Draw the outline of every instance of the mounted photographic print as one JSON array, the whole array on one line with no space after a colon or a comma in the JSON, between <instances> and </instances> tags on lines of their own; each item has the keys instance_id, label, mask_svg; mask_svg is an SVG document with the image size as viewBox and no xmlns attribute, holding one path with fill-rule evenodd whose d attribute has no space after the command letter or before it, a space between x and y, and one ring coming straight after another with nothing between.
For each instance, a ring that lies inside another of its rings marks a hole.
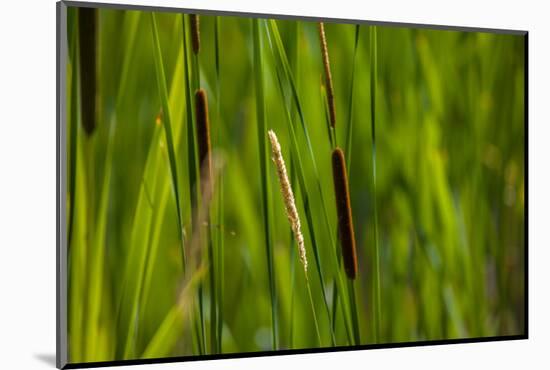
<instances>
[{"instance_id":1,"label":"mounted photographic print","mask_svg":"<svg viewBox=\"0 0 550 370\"><path fill-rule=\"evenodd\" d=\"M527 338L527 63L527 32L391 23L100 4L60 2L58 12L58 367L83 367L284 354Z\"/></svg>"}]
</instances>

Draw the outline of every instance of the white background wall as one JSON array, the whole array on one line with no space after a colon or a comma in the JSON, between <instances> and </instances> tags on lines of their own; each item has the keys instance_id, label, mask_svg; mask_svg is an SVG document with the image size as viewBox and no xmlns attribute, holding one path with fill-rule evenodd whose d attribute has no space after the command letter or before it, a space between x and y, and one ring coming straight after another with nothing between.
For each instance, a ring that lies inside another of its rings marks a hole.
<instances>
[{"instance_id":1,"label":"white background wall","mask_svg":"<svg viewBox=\"0 0 550 370\"><path fill-rule=\"evenodd\" d=\"M0 368L17 369L53 368L55 353L55 185L56 181L55 154L56 133L55 128L55 0L7 0L2 2L0 14L0 174ZM544 1L462 0L453 2L432 0L399 1L393 0L367 1L271 0L262 2L251 0L187 0L112 0L112 2L152 5L343 18L529 30L529 272L529 324L530 340L521 341L333 353L142 366L137 368L149 369L267 369L298 368L341 369L345 366L369 369L404 367L431 369L496 368L502 369L549 368L550 330L550 290L549 286L550 254L549 232L550 168L550 127L550 38L548 13Z\"/></svg>"}]
</instances>

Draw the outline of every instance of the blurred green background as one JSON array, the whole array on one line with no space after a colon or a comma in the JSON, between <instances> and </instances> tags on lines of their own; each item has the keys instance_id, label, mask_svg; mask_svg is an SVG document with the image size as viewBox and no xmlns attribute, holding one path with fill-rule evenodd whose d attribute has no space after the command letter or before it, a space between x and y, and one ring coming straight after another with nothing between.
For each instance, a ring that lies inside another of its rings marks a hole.
<instances>
[{"instance_id":1,"label":"blurred green background","mask_svg":"<svg viewBox=\"0 0 550 370\"><path fill-rule=\"evenodd\" d=\"M525 165L525 37L520 35L404 28L400 27L325 23L335 99L337 144L345 150L359 265L357 280L350 283L332 252L340 250L336 243L336 215L324 92L324 75L317 22L283 20L271 21L232 16L200 16L200 51L195 57L190 44L189 15L101 9L96 13L96 129L89 135L81 128L83 99L78 76L90 66L79 58L79 32L84 32L75 7L68 8L67 114L69 267L69 362L80 362L331 346L525 334ZM205 270L182 265L182 245L187 249L195 231L191 227L193 193L197 193L192 164L193 93L200 85L208 95L212 148L224 162L213 194L210 220L201 225L200 251ZM321 340L319 344L306 283L285 212L273 164L259 154L269 145L262 129L273 129L279 138L296 197L309 261L308 277ZM318 251L317 265L298 175L304 178ZM180 234L172 160L175 164L183 238ZM276 43L278 35L289 63L286 70ZM379 251L379 302L376 289L376 245ZM266 248L265 212L268 216L271 245ZM168 113L163 105L161 77L165 81ZM338 278L349 291L334 294ZM294 152L290 126L296 131L297 148ZM166 126L171 129L173 146L167 140ZM345 142L351 122L351 143ZM296 104L303 112L304 131ZM374 122L372 98L376 93ZM263 101L265 115L257 112ZM292 82L299 98L292 95ZM257 84L263 85L263 100Z\"/></svg>"}]
</instances>

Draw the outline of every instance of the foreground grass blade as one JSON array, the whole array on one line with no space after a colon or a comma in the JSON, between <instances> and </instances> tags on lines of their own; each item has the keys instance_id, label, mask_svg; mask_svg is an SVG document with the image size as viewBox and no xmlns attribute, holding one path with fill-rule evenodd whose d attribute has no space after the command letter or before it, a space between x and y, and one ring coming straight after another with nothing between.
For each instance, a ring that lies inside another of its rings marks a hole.
<instances>
[{"instance_id":1,"label":"foreground grass blade","mask_svg":"<svg viewBox=\"0 0 550 370\"><path fill-rule=\"evenodd\" d=\"M273 251L271 229L271 189L269 173L267 168L269 158L267 145L267 131L265 117L265 108L264 85L263 69L264 65L261 53L262 49L262 41L260 33L259 19L252 20L253 28L254 58L254 75L256 99L256 107L258 139L259 147L260 169L262 185L262 203L267 262L271 299L272 345L273 349L277 349L277 330L278 326L277 313L276 292L273 261Z\"/></svg>"},{"instance_id":2,"label":"foreground grass blade","mask_svg":"<svg viewBox=\"0 0 550 370\"><path fill-rule=\"evenodd\" d=\"M191 278L187 278L177 303L169 311L146 347L144 352L141 358L147 359L164 357L169 355L171 348L173 348L182 330L185 323L184 319L190 314L190 308L194 306L193 302L196 295L197 286L203 279L205 272L204 268L200 267L193 273Z\"/></svg>"},{"instance_id":3,"label":"foreground grass blade","mask_svg":"<svg viewBox=\"0 0 550 370\"><path fill-rule=\"evenodd\" d=\"M101 327L100 316L102 307L103 297L102 292L104 288L105 272L106 233L107 225L107 215L109 200L112 168L113 156L113 142L115 129L114 121L109 129L109 138L106 150L105 164L102 184L101 186L99 207L97 213L96 228L94 233L92 246L89 277L88 297L89 308L86 318L87 329L86 330L86 360L91 361L101 356L99 352L97 339L99 335L99 328Z\"/></svg>"},{"instance_id":4,"label":"foreground grass blade","mask_svg":"<svg viewBox=\"0 0 550 370\"><path fill-rule=\"evenodd\" d=\"M154 12L150 12L152 32L155 68L160 99L162 104L165 133L167 144L172 180L173 189L175 194L179 235L181 244L182 262L182 267L185 272L185 256L184 239L182 218L177 171L177 165L170 116L170 111L168 101L168 96L162 56L158 34L157 26Z\"/></svg>"}]
</instances>

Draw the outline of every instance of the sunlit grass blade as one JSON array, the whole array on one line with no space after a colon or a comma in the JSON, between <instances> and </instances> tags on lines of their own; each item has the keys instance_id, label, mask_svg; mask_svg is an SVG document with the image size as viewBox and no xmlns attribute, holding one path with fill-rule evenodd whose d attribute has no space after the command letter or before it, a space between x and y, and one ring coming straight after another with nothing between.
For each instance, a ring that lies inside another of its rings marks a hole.
<instances>
[{"instance_id":1,"label":"sunlit grass blade","mask_svg":"<svg viewBox=\"0 0 550 370\"><path fill-rule=\"evenodd\" d=\"M179 237L180 237L182 258L182 267L185 272L185 256L184 239L182 218L177 171L177 165L171 123L167 89L161 50L158 34L157 26L154 12L151 12L150 15L154 48L153 46L155 67L160 99L162 104L165 133L167 144L173 188L175 195L177 213Z\"/></svg>"},{"instance_id":2,"label":"sunlit grass blade","mask_svg":"<svg viewBox=\"0 0 550 370\"><path fill-rule=\"evenodd\" d=\"M87 214L86 210L87 200L87 183L84 171L84 162L82 146L83 133L79 133L75 139L79 140L76 150L75 199L78 203L79 207L75 207L75 222L73 234L74 241L73 245L79 245L69 250L70 261L69 266L70 279L68 283L68 287L69 291L68 296L70 304L68 309L69 315L69 323L68 323L70 343L69 350L69 358L73 361L83 361L86 348L85 316L86 312L87 292L82 288L87 286L89 269L87 256L90 245L87 235L88 231L87 226Z\"/></svg>"},{"instance_id":3,"label":"sunlit grass blade","mask_svg":"<svg viewBox=\"0 0 550 370\"><path fill-rule=\"evenodd\" d=\"M176 304L172 307L163 320L147 345L141 357L145 359L165 357L169 355L171 350L174 346L179 337L185 323L185 318L189 317L190 309L193 305L196 287L202 280L206 270L200 266L194 273L191 278L186 279L184 286Z\"/></svg>"},{"instance_id":4,"label":"sunlit grass blade","mask_svg":"<svg viewBox=\"0 0 550 370\"><path fill-rule=\"evenodd\" d=\"M105 276L106 232L108 219L107 217L110 192L113 153L113 141L115 134L115 125L113 121L109 130L109 137L106 152L104 171L100 194L100 199L90 256L91 257L90 264L88 294L88 302L89 306L86 318L86 360L91 361L102 355L98 351L98 343L99 329L101 325L100 319L100 315L102 307Z\"/></svg>"},{"instance_id":5,"label":"sunlit grass blade","mask_svg":"<svg viewBox=\"0 0 550 370\"><path fill-rule=\"evenodd\" d=\"M260 34L260 24L258 19L252 19L254 67L254 76L256 99L256 111L260 166L262 197L262 207L267 260L268 276L270 288L271 304L272 340L272 348L276 350L278 346L277 337L278 323L277 312L276 291L274 273L271 216L271 189L269 172L267 167L269 158L266 142L268 140L265 113L264 80L263 72L264 64L262 56L262 49L263 41Z\"/></svg>"},{"instance_id":6,"label":"sunlit grass blade","mask_svg":"<svg viewBox=\"0 0 550 370\"><path fill-rule=\"evenodd\" d=\"M129 68L135 52L135 46L137 35L138 26L140 25L141 16L142 12L126 12L122 26L122 30L124 30L125 42L124 50L122 55L124 56L119 83L117 90L116 101L117 107L123 99L123 95L127 92L127 85L129 81L129 76L130 68Z\"/></svg>"}]
</instances>

